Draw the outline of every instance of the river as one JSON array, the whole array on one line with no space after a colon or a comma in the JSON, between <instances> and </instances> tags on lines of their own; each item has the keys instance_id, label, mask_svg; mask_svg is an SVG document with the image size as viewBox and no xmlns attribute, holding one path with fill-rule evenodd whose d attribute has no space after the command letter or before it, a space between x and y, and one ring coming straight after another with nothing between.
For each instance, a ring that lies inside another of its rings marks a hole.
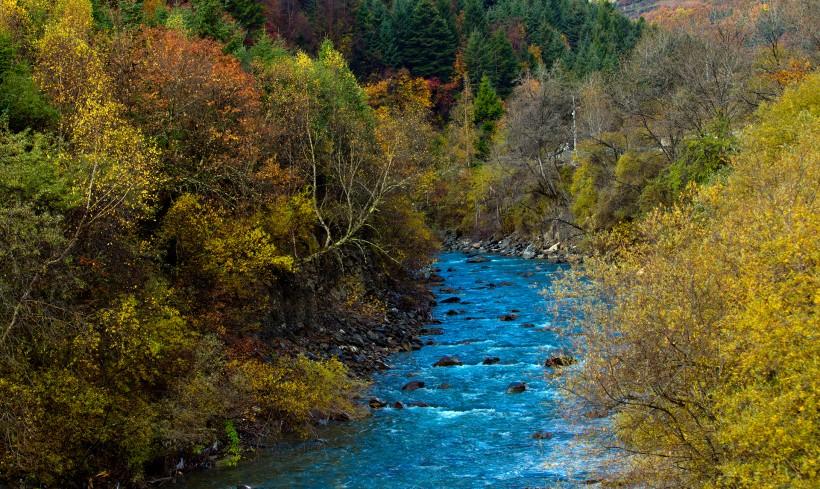
<instances>
[{"instance_id":1,"label":"river","mask_svg":"<svg viewBox=\"0 0 820 489\"><path fill-rule=\"evenodd\" d=\"M487 255L488 263L468 263L462 253L442 253L438 265L446 282L435 288L438 303L433 315L442 321L443 334L423 337L435 343L416 351L392 355L392 368L375 376L371 394L391 404L399 400L405 408L382 408L364 420L325 428L320 431L321 441L288 445L266 452L232 470L217 469L192 475L180 486L186 489L227 489L242 484L255 488L516 488L572 487L586 484L595 461L587 458L578 434L595 421L587 421L585 425L568 422L560 401L563 394L549 378L543 364L547 357L568 346L558 332L566 326L553 309L549 292L552 282L564 267L540 261ZM463 366L433 367L442 356L457 356ZM526 382L527 390L516 394L506 393L509 383ZM423 381L426 387L412 391L401 391L402 386L413 380ZM533 439L535 432L549 432L548 439ZM482 364L487 357L498 357L498 364ZM414 402L430 405L426 407L411 407Z\"/></svg>"}]
</instances>

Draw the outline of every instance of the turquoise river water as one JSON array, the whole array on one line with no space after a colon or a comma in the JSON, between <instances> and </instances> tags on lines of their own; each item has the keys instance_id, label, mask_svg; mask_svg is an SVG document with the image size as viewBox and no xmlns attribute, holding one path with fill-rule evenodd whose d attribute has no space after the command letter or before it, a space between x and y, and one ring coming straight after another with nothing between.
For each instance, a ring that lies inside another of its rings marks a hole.
<instances>
[{"instance_id":1,"label":"turquoise river water","mask_svg":"<svg viewBox=\"0 0 820 489\"><path fill-rule=\"evenodd\" d=\"M578 434L590 426L567 422L561 399L564 394L549 377L544 360L569 346L558 332L567 326L560 310L555 312L550 296L550 286L563 267L539 261L489 255L486 263L466 263L467 256L460 253L442 253L437 264L446 282L434 288L438 302L433 315L442 321L443 334L423 338L436 342L419 350L391 356L391 369L375 375L371 394L390 403L427 403L428 407L383 408L364 420L322 428L319 441L287 445L264 453L232 470L218 469L190 475L180 486L186 489L224 489L247 485L255 489L295 488L539 488L588 486L595 460L586 454ZM432 367L444 355L459 357L463 366ZM506 393L509 383L526 382L528 390L517 394ZM410 380L422 380L426 387L410 392L400 390ZM550 432L550 439L533 439L534 432ZM486 357L498 357L500 361L492 366L482 364ZM501 315L516 314L515 319L500 320ZM457 296L461 303L443 301Z\"/></svg>"}]
</instances>

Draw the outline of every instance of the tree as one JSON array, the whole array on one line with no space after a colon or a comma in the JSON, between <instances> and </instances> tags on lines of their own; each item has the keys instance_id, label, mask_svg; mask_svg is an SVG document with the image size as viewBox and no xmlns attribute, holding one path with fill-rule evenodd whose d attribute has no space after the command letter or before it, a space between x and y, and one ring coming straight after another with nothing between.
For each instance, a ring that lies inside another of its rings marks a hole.
<instances>
[{"instance_id":1,"label":"tree","mask_svg":"<svg viewBox=\"0 0 820 489\"><path fill-rule=\"evenodd\" d=\"M403 64L415 74L425 77L437 77L441 79L448 79L452 71L453 62L455 58L456 44L453 33L433 0L419 0L415 6L409 19L409 30L404 38L401 38L400 55Z\"/></svg>"},{"instance_id":2,"label":"tree","mask_svg":"<svg viewBox=\"0 0 820 489\"><path fill-rule=\"evenodd\" d=\"M208 38L225 43L225 52L237 52L242 46L245 38L245 34L230 17L226 16L222 0L192 0L192 11L186 11L186 27L197 36ZM239 8L239 4L234 6Z\"/></svg>"},{"instance_id":3,"label":"tree","mask_svg":"<svg viewBox=\"0 0 820 489\"><path fill-rule=\"evenodd\" d=\"M690 199L666 210L656 210L633 226L605 236L607 255L585 261L583 277L571 285L580 304L585 362L568 386L580 394L586 409L608 410L614 413L609 444L622 449L618 461L626 464L619 483L636 486L744 488L813 487L817 477L811 461L817 455L816 439L818 424L816 387L818 346L813 331L816 303L818 246L815 237L820 227L816 190L820 185L817 144L820 76L814 74L799 85L786 91L779 102L759 108L757 122L744 130L739 154L733 158L729 177L695 189Z\"/></svg>"},{"instance_id":4,"label":"tree","mask_svg":"<svg viewBox=\"0 0 820 489\"><path fill-rule=\"evenodd\" d=\"M32 78L31 69L27 63L18 60L17 49L9 35L0 34L0 117L4 116L8 118L8 124L11 129L21 131L27 128L44 129L55 122L57 115L56 111L47 102Z\"/></svg>"},{"instance_id":5,"label":"tree","mask_svg":"<svg viewBox=\"0 0 820 489\"><path fill-rule=\"evenodd\" d=\"M484 4L481 0L465 0L462 15L461 34L463 38L468 38L473 32L477 32L481 33L486 32L487 26L486 16Z\"/></svg>"},{"instance_id":6,"label":"tree","mask_svg":"<svg viewBox=\"0 0 820 489\"><path fill-rule=\"evenodd\" d=\"M508 148L514 160L523 163L537 182L535 191L543 196L563 203L567 201L566 189L567 185L561 181L562 173L559 166L563 164L562 158L571 146L572 136L572 117L573 105L570 90L560 78L560 74L553 72L541 72L537 77L529 76L515 89L508 102L506 125L508 133Z\"/></svg>"},{"instance_id":7,"label":"tree","mask_svg":"<svg viewBox=\"0 0 820 489\"><path fill-rule=\"evenodd\" d=\"M162 152L163 172L167 179L168 197L186 192L206 194L226 202L234 201L252 188L252 174L264 161L266 150L263 143L267 130L262 126L261 95L252 76L244 71L236 58L224 54L217 43L208 39L189 39L183 34L172 30L146 29L132 41L128 38L122 38L125 65L116 67L117 94L127 107L129 116L157 141ZM129 69L131 60L137 64L138 69Z\"/></svg>"},{"instance_id":8,"label":"tree","mask_svg":"<svg viewBox=\"0 0 820 489\"><path fill-rule=\"evenodd\" d=\"M385 58L385 47L382 43L383 35L385 41L392 42L392 34L388 32L381 34L383 23L387 22L386 29L390 28L389 23L390 19L386 8L380 0L368 0L360 4L356 13L356 39L353 46L352 59L352 65L355 72L363 76L368 75L379 70L386 65L390 65Z\"/></svg>"},{"instance_id":9,"label":"tree","mask_svg":"<svg viewBox=\"0 0 820 489\"><path fill-rule=\"evenodd\" d=\"M500 96L504 99L511 91L519 72L517 57L507 37L502 30L498 30L492 37L487 46L489 52L488 57L487 75Z\"/></svg>"},{"instance_id":10,"label":"tree","mask_svg":"<svg viewBox=\"0 0 820 489\"><path fill-rule=\"evenodd\" d=\"M546 69L552 68L556 62L563 59L567 51L566 46L559 32L552 26L546 23L542 23L539 27L539 38L537 43L541 48L543 64Z\"/></svg>"},{"instance_id":11,"label":"tree","mask_svg":"<svg viewBox=\"0 0 820 489\"><path fill-rule=\"evenodd\" d=\"M487 43L483 35L480 31L472 31L468 37L464 53L464 60L467 71L470 76L469 82L477 86L480 82L483 76L487 73L490 62L489 56L489 52L487 48Z\"/></svg>"},{"instance_id":12,"label":"tree","mask_svg":"<svg viewBox=\"0 0 820 489\"><path fill-rule=\"evenodd\" d=\"M473 165L476 154L476 148L478 132L476 128L474 106L474 99L469 78L465 73L464 82L464 87L456 105L450 113L450 122L447 127L448 147L454 160L465 167L469 167Z\"/></svg>"},{"instance_id":13,"label":"tree","mask_svg":"<svg viewBox=\"0 0 820 489\"><path fill-rule=\"evenodd\" d=\"M501 117L503 113L503 107L501 99L496 93L490 81L488 76L484 75L481 80L476 96L474 107L474 122L480 126L480 135L476 142L476 150L478 158L486 158L489 154L492 136L494 135L496 123Z\"/></svg>"},{"instance_id":14,"label":"tree","mask_svg":"<svg viewBox=\"0 0 820 489\"><path fill-rule=\"evenodd\" d=\"M224 8L235 19L248 31L254 31L264 26L265 19L263 7L262 3L255 0L224 0Z\"/></svg>"}]
</instances>

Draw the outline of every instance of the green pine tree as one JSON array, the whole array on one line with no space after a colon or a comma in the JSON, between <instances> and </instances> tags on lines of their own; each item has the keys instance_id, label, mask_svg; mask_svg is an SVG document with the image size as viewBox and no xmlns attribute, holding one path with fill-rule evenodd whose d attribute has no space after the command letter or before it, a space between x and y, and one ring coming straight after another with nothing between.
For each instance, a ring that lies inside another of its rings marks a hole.
<instances>
[{"instance_id":1,"label":"green pine tree","mask_svg":"<svg viewBox=\"0 0 820 489\"><path fill-rule=\"evenodd\" d=\"M396 30L394 27L394 22L390 17L386 15L379 26L378 39L378 48L383 64L388 67L397 67L401 62L400 55L396 41Z\"/></svg>"},{"instance_id":2,"label":"green pine tree","mask_svg":"<svg viewBox=\"0 0 820 489\"><path fill-rule=\"evenodd\" d=\"M482 0L466 0L463 11L462 35L466 38L476 31L483 33L486 32L487 26L486 16L484 6Z\"/></svg>"},{"instance_id":3,"label":"green pine tree","mask_svg":"<svg viewBox=\"0 0 820 489\"><path fill-rule=\"evenodd\" d=\"M503 114L503 107L501 99L498 95L493 87L489 77L485 75L482 78L475 98L474 107L474 121L479 127L479 133L476 143L476 154L481 159L485 159L489 154L493 134L495 133L496 123Z\"/></svg>"},{"instance_id":4,"label":"green pine tree","mask_svg":"<svg viewBox=\"0 0 820 489\"><path fill-rule=\"evenodd\" d=\"M482 77L487 73L490 62L488 54L487 43L485 38L480 31L474 30L469 36L464 53L464 59L470 78L470 82L474 85L478 85Z\"/></svg>"},{"instance_id":5,"label":"green pine tree","mask_svg":"<svg viewBox=\"0 0 820 489\"><path fill-rule=\"evenodd\" d=\"M400 46L402 63L415 74L424 77L437 77L441 79L448 79L452 72L452 66L455 58L456 44L452 31L436 6L433 0L420 0L416 5L410 18L408 34Z\"/></svg>"},{"instance_id":6,"label":"green pine tree","mask_svg":"<svg viewBox=\"0 0 820 489\"><path fill-rule=\"evenodd\" d=\"M489 72L490 80L501 96L504 97L510 93L517 77L519 73L519 66L515 52L508 38L502 30L498 30L493 36L489 43L489 55L491 59L491 64L489 67Z\"/></svg>"},{"instance_id":7,"label":"green pine tree","mask_svg":"<svg viewBox=\"0 0 820 489\"><path fill-rule=\"evenodd\" d=\"M555 28L548 24L542 24L539 32L540 36L538 44L541 48L542 59L545 67L549 69L556 61L563 59L566 54L566 46L561 35Z\"/></svg>"},{"instance_id":8,"label":"green pine tree","mask_svg":"<svg viewBox=\"0 0 820 489\"><path fill-rule=\"evenodd\" d=\"M265 21L264 13L262 5L255 0L223 0L225 10L230 13L233 18L248 31L255 31L264 25Z\"/></svg>"}]
</instances>

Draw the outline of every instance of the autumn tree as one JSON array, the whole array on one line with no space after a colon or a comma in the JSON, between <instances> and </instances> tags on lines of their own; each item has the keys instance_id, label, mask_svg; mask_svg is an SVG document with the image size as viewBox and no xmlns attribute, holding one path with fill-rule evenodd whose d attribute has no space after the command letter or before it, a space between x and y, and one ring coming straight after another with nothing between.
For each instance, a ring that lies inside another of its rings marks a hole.
<instances>
[{"instance_id":1,"label":"autumn tree","mask_svg":"<svg viewBox=\"0 0 820 489\"><path fill-rule=\"evenodd\" d=\"M261 96L251 75L243 70L238 60L222 53L221 47L213 41L204 39L189 39L183 34L174 30L146 29L134 37L124 35L110 58L111 67L115 77L117 94L127 108L129 117L157 141L162 154L163 172L168 177L168 192L173 195L185 192L201 193L231 203L252 190L252 175L262 165L269 154L264 145L267 128L261 124ZM137 69L130 68L131 59L137 63Z\"/></svg>"},{"instance_id":2,"label":"autumn tree","mask_svg":"<svg viewBox=\"0 0 820 489\"><path fill-rule=\"evenodd\" d=\"M568 386L580 394L586 409L614 412L611 433L627 464L619 482L638 487L811 487L817 484L812 460L817 456L816 364L817 346L812 329L816 316L818 202L815 194L820 182L817 145L820 78L815 74L785 93L779 101L759 108L757 122L744 130L740 153L731 160L729 177L694 189L694 197L668 209L651 212L630 230L622 228L602 238L610 253L585 261L584 278L571 284L580 307L585 361Z\"/></svg>"}]
</instances>

